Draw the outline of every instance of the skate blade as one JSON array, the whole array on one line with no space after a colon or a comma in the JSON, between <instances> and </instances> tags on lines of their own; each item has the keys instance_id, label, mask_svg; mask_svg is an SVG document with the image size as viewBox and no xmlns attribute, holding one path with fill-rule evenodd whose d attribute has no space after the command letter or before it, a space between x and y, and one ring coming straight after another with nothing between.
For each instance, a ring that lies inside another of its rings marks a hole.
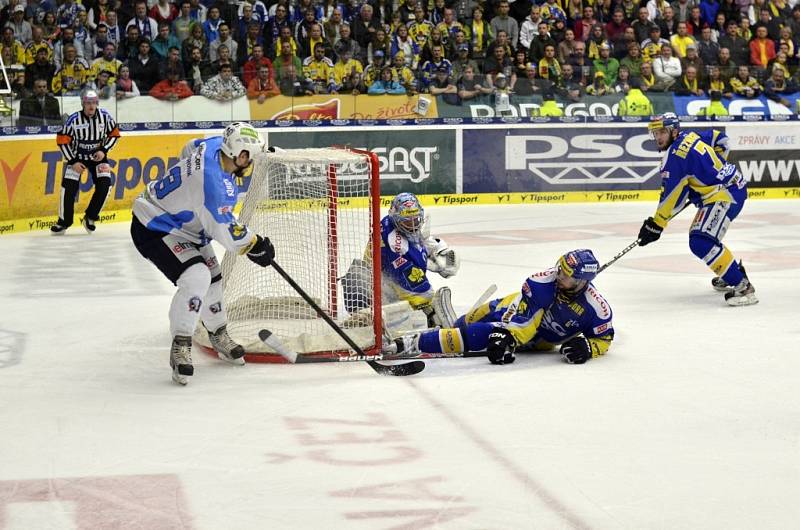
<instances>
[{"instance_id":1,"label":"skate blade","mask_svg":"<svg viewBox=\"0 0 800 530\"><path fill-rule=\"evenodd\" d=\"M218 358L224 361L229 364L236 366L245 366L245 361L244 357L236 358L231 357L224 354L218 351L217 354Z\"/></svg>"},{"instance_id":2,"label":"skate blade","mask_svg":"<svg viewBox=\"0 0 800 530\"><path fill-rule=\"evenodd\" d=\"M733 292L733 287L725 285L726 286L713 286L713 289L718 292Z\"/></svg>"},{"instance_id":3,"label":"skate blade","mask_svg":"<svg viewBox=\"0 0 800 530\"><path fill-rule=\"evenodd\" d=\"M753 305L758 303L758 300L753 293L748 295L739 297L733 297L726 299L727 304L734 307L739 306Z\"/></svg>"},{"instance_id":4,"label":"skate blade","mask_svg":"<svg viewBox=\"0 0 800 530\"><path fill-rule=\"evenodd\" d=\"M184 386L188 384L188 378L185 376L181 375L174 371L173 370L172 376L172 380L176 383L180 385Z\"/></svg>"}]
</instances>

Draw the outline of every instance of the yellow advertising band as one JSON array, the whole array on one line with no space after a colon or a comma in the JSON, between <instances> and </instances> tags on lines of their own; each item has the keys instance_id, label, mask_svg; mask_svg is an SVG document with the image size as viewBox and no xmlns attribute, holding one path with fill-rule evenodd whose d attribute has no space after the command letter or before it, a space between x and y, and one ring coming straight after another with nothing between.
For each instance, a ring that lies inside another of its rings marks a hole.
<instances>
[{"instance_id":1,"label":"yellow advertising band","mask_svg":"<svg viewBox=\"0 0 800 530\"><path fill-rule=\"evenodd\" d=\"M653 201L658 200L659 190L646 190L648 191L576 192L506 193L456 194L426 195L417 196L424 206L496 205L513 204L544 204L612 202ZM57 215L0 221L0 236L8 234L34 231L47 229L57 221ZM748 198L753 199L800 199L800 188L762 188L748 191ZM103 210L99 223L131 221L131 209ZM381 196L382 209L389 206L394 196Z\"/></svg>"}]
</instances>

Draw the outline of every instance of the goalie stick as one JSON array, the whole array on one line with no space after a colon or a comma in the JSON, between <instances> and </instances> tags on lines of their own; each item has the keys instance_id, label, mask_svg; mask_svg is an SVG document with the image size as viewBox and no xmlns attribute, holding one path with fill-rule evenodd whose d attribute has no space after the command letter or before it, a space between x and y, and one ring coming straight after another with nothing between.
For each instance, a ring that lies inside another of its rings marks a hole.
<instances>
[{"instance_id":1,"label":"goalie stick","mask_svg":"<svg viewBox=\"0 0 800 530\"><path fill-rule=\"evenodd\" d=\"M367 355L316 303L294 280L288 273L273 260L271 266L314 310L356 353L356 356L343 356L331 359L333 361L364 361L379 374L383 375L404 376L417 374L425 369L425 365L421 360L399 365L383 365L371 359L375 357L380 357L380 354L373 356ZM294 352L294 362L314 362L322 359L316 358L312 361L306 356L304 361L300 361L302 357ZM292 353L287 357L276 347L276 351L291 361ZM269 338L271 334L268 330L262 330L258 335L266 342L261 336L264 332L270 333Z\"/></svg>"},{"instance_id":2,"label":"goalie stick","mask_svg":"<svg viewBox=\"0 0 800 530\"><path fill-rule=\"evenodd\" d=\"M496 284L491 284L477 300L469 310L468 313L470 313L475 310L480 306L484 304L497 289Z\"/></svg>"}]
</instances>

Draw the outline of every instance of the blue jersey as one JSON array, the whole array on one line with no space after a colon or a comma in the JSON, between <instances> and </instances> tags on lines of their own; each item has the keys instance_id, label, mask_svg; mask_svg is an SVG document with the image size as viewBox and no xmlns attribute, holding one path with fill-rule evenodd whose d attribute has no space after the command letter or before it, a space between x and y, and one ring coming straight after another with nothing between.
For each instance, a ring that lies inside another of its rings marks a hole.
<instances>
[{"instance_id":1,"label":"blue jersey","mask_svg":"<svg viewBox=\"0 0 800 530\"><path fill-rule=\"evenodd\" d=\"M658 207L654 217L655 222L662 227L666 227L673 215L680 211L687 200L695 204L708 204L716 202L724 202L739 203L746 198L746 182L733 164L729 163L709 144L697 132L681 132L665 154L661 167L662 184ZM707 137L715 131L706 131Z\"/></svg>"},{"instance_id":2,"label":"blue jersey","mask_svg":"<svg viewBox=\"0 0 800 530\"><path fill-rule=\"evenodd\" d=\"M717 129L706 129L701 131L696 131L701 140L712 147L716 153L726 159L730 151L729 146L729 139L725 132Z\"/></svg>"},{"instance_id":3,"label":"blue jersey","mask_svg":"<svg viewBox=\"0 0 800 530\"><path fill-rule=\"evenodd\" d=\"M396 229L391 217L387 216L381 220L381 256L382 274L384 289L391 289L394 295L401 300L406 300L416 309L429 303L433 296L433 291L426 274L428 254L424 244L412 242Z\"/></svg>"},{"instance_id":4,"label":"blue jersey","mask_svg":"<svg viewBox=\"0 0 800 530\"><path fill-rule=\"evenodd\" d=\"M133 214L150 230L175 234L196 244L205 245L212 239L217 241L227 250L241 252L248 251L255 239L255 234L245 226L238 223L232 211L237 201L238 190L233 177L222 169L220 157L222 137L213 137L199 142L189 155L170 168L158 179L150 182L140 196L134 201Z\"/></svg>"},{"instance_id":5,"label":"blue jersey","mask_svg":"<svg viewBox=\"0 0 800 530\"><path fill-rule=\"evenodd\" d=\"M557 267L533 275L526 279L520 291L492 301L462 317L467 325L476 322L495 323L510 330L518 345L543 343L558 344L580 334L589 339L602 339L609 342L613 337L612 312L609 304L597 291L591 282L578 296L569 299L559 295L556 282Z\"/></svg>"}]
</instances>

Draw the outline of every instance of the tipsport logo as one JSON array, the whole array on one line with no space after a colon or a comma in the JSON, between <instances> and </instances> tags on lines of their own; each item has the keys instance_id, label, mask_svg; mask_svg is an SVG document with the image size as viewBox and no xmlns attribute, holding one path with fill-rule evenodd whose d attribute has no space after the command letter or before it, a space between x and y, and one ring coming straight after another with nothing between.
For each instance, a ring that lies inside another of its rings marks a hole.
<instances>
[{"instance_id":1,"label":"tipsport logo","mask_svg":"<svg viewBox=\"0 0 800 530\"><path fill-rule=\"evenodd\" d=\"M544 134L528 135L510 135L505 137L505 170L527 171L551 185L584 186L588 184L641 184L658 174L661 156L647 133L629 135L624 130L617 132L567 135Z\"/></svg>"},{"instance_id":2,"label":"tipsport logo","mask_svg":"<svg viewBox=\"0 0 800 530\"><path fill-rule=\"evenodd\" d=\"M14 194L21 175L31 155L29 152L25 157L13 165L4 159L0 160L0 170L2 170L9 205L13 203Z\"/></svg>"}]
</instances>

